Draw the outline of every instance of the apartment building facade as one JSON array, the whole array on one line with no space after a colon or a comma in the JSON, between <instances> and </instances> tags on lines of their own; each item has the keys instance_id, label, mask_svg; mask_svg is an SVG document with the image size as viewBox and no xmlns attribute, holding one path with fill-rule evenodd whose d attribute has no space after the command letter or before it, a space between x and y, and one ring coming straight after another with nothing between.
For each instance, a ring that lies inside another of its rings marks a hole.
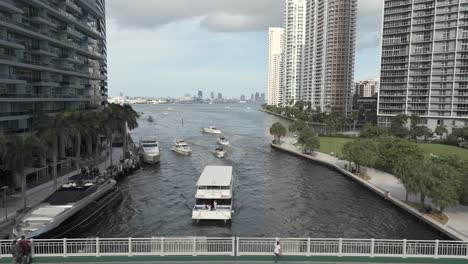
<instances>
[{"instance_id":1,"label":"apartment building facade","mask_svg":"<svg viewBox=\"0 0 468 264\"><path fill-rule=\"evenodd\" d=\"M0 128L7 132L23 132L31 130L31 118L34 114L59 112L68 109L99 109L107 101L107 79L105 9L105 0L0 0Z\"/></svg>"},{"instance_id":2,"label":"apartment building facade","mask_svg":"<svg viewBox=\"0 0 468 264\"><path fill-rule=\"evenodd\" d=\"M268 77L267 100L267 105L280 105L282 101L281 83L282 61L283 50L284 28L269 28L268 55Z\"/></svg>"},{"instance_id":3,"label":"apartment building facade","mask_svg":"<svg viewBox=\"0 0 468 264\"><path fill-rule=\"evenodd\" d=\"M386 127L390 125L393 117L400 114L423 116L423 123L433 130L440 125L446 126L450 132L455 127L468 126L468 0L385 0L382 45L381 76L380 92L378 99L378 125Z\"/></svg>"},{"instance_id":4,"label":"apartment building facade","mask_svg":"<svg viewBox=\"0 0 468 264\"><path fill-rule=\"evenodd\" d=\"M375 80L366 80L362 81L359 81L355 83L354 91L354 95L359 97L363 97L367 98L369 97L373 97L377 95L379 91L379 81Z\"/></svg>"}]
</instances>

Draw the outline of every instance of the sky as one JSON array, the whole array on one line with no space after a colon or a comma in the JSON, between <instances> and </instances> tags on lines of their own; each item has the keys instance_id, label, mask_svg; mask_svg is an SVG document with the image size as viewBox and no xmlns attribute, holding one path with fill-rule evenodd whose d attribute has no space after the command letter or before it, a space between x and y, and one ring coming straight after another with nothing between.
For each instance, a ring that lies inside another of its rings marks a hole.
<instances>
[{"instance_id":1,"label":"sky","mask_svg":"<svg viewBox=\"0 0 468 264\"><path fill-rule=\"evenodd\" d=\"M107 39L109 92L111 97L121 93L128 96L181 97L187 94L195 95L198 90L203 91L206 98L212 92L221 92L225 97L238 97L244 93L248 98L251 93L266 92L268 39L268 27L281 27L285 0L119 0L107 0L106 4L107 18ZM358 13L355 74L355 80L379 78L379 61L381 21L383 0L358 0Z\"/></svg>"}]
</instances>

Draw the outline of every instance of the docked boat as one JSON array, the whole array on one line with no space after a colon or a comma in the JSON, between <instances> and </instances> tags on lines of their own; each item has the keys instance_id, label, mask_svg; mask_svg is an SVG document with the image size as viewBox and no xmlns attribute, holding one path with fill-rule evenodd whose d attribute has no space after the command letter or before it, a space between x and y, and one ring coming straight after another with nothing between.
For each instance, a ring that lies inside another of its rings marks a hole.
<instances>
[{"instance_id":1,"label":"docked boat","mask_svg":"<svg viewBox=\"0 0 468 264\"><path fill-rule=\"evenodd\" d=\"M218 144L213 152L213 156L214 155L218 158L225 158L226 156L226 152L223 147L223 146Z\"/></svg>"},{"instance_id":2,"label":"docked boat","mask_svg":"<svg viewBox=\"0 0 468 264\"><path fill-rule=\"evenodd\" d=\"M150 114L147 119L148 122L153 122L154 120L152 116Z\"/></svg>"},{"instance_id":3,"label":"docked boat","mask_svg":"<svg viewBox=\"0 0 468 264\"><path fill-rule=\"evenodd\" d=\"M214 126L208 126L210 127L203 128L203 132L213 134L220 134L222 133L221 130L220 130Z\"/></svg>"},{"instance_id":4,"label":"docked boat","mask_svg":"<svg viewBox=\"0 0 468 264\"><path fill-rule=\"evenodd\" d=\"M74 236L78 235L94 223L111 208L119 203L123 198L121 192L116 186L115 180L100 176L95 178L88 174L87 179L81 177L73 178L62 186L40 204L26 211L18 217L12 232L12 236L17 238L24 235L28 238L60 238Z\"/></svg>"},{"instance_id":5,"label":"docked boat","mask_svg":"<svg viewBox=\"0 0 468 264\"><path fill-rule=\"evenodd\" d=\"M202 220L221 220L228 221L232 219L233 191L233 187L232 166L207 166L202 173L196 185L197 189L195 196L196 201L192 213L192 219L197 221Z\"/></svg>"},{"instance_id":6,"label":"docked boat","mask_svg":"<svg viewBox=\"0 0 468 264\"><path fill-rule=\"evenodd\" d=\"M152 138L145 138L140 141L139 148L141 161L148 164L156 164L160 162L160 151L159 144L155 138L151 137Z\"/></svg>"},{"instance_id":7,"label":"docked boat","mask_svg":"<svg viewBox=\"0 0 468 264\"><path fill-rule=\"evenodd\" d=\"M226 146L230 145L229 141L223 136L221 138L220 136L217 140L219 144Z\"/></svg>"},{"instance_id":8,"label":"docked boat","mask_svg":"<svg viewBox=\"0 0 468 264\"><path fill-rule=\"evenodd\" d=\"M183 140L175 140L173 147L172 146L172 151L173 151L179 154L186 155L190 155L192 152L192 150L190 146Z\"/></svg>"}]
</instances>

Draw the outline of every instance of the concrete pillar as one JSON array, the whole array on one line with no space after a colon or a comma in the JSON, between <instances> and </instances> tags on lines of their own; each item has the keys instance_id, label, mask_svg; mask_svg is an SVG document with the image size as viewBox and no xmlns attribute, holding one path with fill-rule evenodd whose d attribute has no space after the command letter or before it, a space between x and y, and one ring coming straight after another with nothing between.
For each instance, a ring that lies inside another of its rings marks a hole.
<instances>
[{"instance_id":1,"label":"concrete pillar","mask_svg":"<svg viewBox=\"0 0 468 264\"><path fill-rule=\"evenodd\" d=\"M86 151L88 155L92 155L93 152L92 147L92 138L88 136L85 141L86 147Z\"/></svg>"},{"instance_id":2,"label":"concrete pillar","mask_svg":"<svg viewBox=\"0 0 468 264\"><path fill-rule=\"evenodd\" d=\"M78 134L74 141L74 148L76 161L75 164L76 169L79 169L80 165L81 155L80 156L81 140L81 136L82 135Z\"/></svg>"},{"instance_id":3,"label":"concrete pillar","mask_svg":"<svg viewBox=\"0 0 468 264\"><path fill-rule=\"evenodd\" d=\"M65 140L64 136L60 135L59 137L59 141L58 156L61 158L65 158L65 149L66 147Z\"/></svg>"}]
</instances>

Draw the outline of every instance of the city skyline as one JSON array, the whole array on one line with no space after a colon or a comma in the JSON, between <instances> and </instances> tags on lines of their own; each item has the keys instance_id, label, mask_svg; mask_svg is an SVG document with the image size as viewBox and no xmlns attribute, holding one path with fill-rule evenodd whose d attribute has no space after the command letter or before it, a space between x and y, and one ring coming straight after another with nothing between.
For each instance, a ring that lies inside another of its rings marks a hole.
<instances>
[{"instance_id":1,"label":"city skyline","mask_svg":"<svg viewBox=\"0 0 468 264\"><path fill-rule=\"evenodd\" d=\"M266 91L267 81L267 56L268 26L282 26L284 7L284 0L264 1L238 1L230 5L225 4L211 5L205 9L201 7L193 7L193 13L179 10L178 6L186 4L190 6L194 4L181 0L168 3L161 1L145 1L137 0L135 4L119 0L109 1L107 10L108 52L111 58L109 62L109 91L111 96L116 96L121 92L130 96L181 96L203 86L205 91L216 90L222 82L222 93L230 97L235 97L242 93L249 94L258 90ZM355 79L378 78L381 14L383 4L373 0L360 0L358 4L358 28ZM214 23L220 19L223 23ZM155 9L158 14L151 14ZM224 17L231 13L236 15Z\"/></svg>"}]
</instances>

